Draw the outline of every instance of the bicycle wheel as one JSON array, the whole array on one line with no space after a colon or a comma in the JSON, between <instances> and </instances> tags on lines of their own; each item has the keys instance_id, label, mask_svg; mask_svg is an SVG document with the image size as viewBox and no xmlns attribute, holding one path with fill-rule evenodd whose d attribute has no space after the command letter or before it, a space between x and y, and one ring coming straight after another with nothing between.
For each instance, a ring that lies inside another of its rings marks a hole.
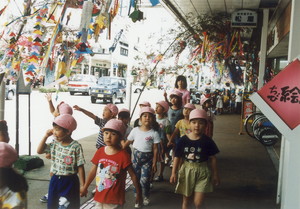
<instances>
[{"instance_id":1,"label":"bicycle wheel","mask_svg":"<svg viewBox=\"0 0 300 209\"><path fill-rule=\"evenodd\" d=\"M254 136L257 140L260 140L259 135L260 132L262 128L264 128L266 123L270 122L269 121L267 117L263 115L259 115L261 116L257 116L254 120L252 124L252 132Z\"/></svg>"},{"instance_id":2,"label":"bicycle wheel","mask_svg":"<svg viewBox=\"0 0 300 209\"><path fill-rule=\"evenodd\" d=\"M265 146L272 146L276 144L277 142L281 137L281 135L278 130L274 127L264 127L259 131L258 138L259 136L259 141Z\"/></svg>"},{"instance_id":3,"label":"bicycle wheel","mask_svg":"<svg viewBox=\"0 0 300 209\"><path fill-rule=\"evenodd\" d=\"M255 119L260 116L263 116L263 114L259 112L256 112L252 114L247 117L244 122L244 127L247 134L251 137L255 138L253 131L252 125Z\"/></svg>"}]
</instances>

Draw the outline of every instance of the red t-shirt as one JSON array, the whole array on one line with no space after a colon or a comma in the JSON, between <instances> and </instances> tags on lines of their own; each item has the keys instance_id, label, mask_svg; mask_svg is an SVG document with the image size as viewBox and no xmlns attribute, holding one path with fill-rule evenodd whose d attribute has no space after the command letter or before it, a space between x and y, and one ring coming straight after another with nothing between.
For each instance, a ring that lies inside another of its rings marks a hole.
<instances>
[{"instance_id":1,"label":"red t-shirt","mask_svg":"<svg viewBox=\"0 0 300 209\"><path fill-rule=\"evenodd\" d=\"M105 147L100 147L102 148L98 149L91 161L93 164L97 165L96 182L96 192L94 198L94 200L101 203L112 204L116 204L123 205L125 202L125 190L126 172L126 168L131 164L131 160L129 154L124 150L122 150L117 153L113 155L107 155L105 152Z\"/></svg>"}]
</instances>

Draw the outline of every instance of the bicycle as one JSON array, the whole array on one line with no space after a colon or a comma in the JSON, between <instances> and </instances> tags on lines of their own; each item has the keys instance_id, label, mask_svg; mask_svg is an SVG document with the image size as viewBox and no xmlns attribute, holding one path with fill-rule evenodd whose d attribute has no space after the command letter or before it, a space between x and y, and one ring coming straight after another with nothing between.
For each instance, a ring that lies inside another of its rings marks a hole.
<instances>
[{"instance_id":1,"label":"bicycle","mask_svg":"<svg viewBox=\"0 0 300 209\"><path fill-rule=\"evenodd\" d=\"M245 120L244 125L246 131L249 136L256 139L265 146L271 146L277 143L277 141L281 138L281 134L278 130L268 119L265 115L260 112L255 112L247 117Z\"/></svg>"}]
</instances>

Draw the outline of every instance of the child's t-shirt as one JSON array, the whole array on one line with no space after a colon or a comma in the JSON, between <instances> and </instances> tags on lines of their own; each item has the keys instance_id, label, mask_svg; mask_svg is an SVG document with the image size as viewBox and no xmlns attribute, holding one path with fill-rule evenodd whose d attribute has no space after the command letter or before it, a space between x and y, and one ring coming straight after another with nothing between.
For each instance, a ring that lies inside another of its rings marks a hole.
<instances>
[{"instance_id":1,"label":"child's t-shirt","mask_svg":"<svg viewBox=\"0 0 300 209\"><path fill-rule=\"evenodd\" d=\"M97 150L94 156L91 161L93 164L97 165L96 180L96 192L94 198L94 200L101 203L110 204L114 204L123 205L125 202L125 195L126 173L126 168L131 164L131 160L129 154L125 150L121 150L117 153L113 155L107 155L105 152L105 147L101 147L101 148Z\"/></svg>"},{"instance_id":2,"label":"child's t-shirt","mask_svg":"<svg viewBox=\"0 0 300 209\"><path fill-rule=\"evenodd\" d=\"M185 158L184 159L185 161L192 162L196 162L198 163L208 161L209 157L218 153L219 153L219 150L217 146L213 140L209 137L204 134L202 134L202 135L199 139L195 140L193 140L189 139L186 135L180 138L175 150L175 157Z\"/></svg>"},{"instance_id":3,"label":"child's t-shirt","mask_svg":"<svg viewBox=\"0 0 300 209\"><path fill-rule=\"evenodd\" d=\"M167 117L163 118L160 119L158 117L156 120L159 125L160 128L158 132L161 140L162 140L164 144L168 142L167 138L167 134L172 134L170 121L169 121Z\"/></svg>"},{"instance_id":4,"label":"child's t-shirt","mask_svg":"<svg viewBox=\"0 0 300 209\"><path fill-rule=\"evenodd\" d=\"M140 130L140 127L136 127L134 128L133 128L129 135L127 139L130 141L133 141L133 148L136 149L141 152L152 152L152 148L153 144L160 143L161 140L159 136L158 132L152 129L148 131L144 131Z\"/></svg>"},{"instance_id":5,"label":"child's t-shirt","mask_svg":"<svg viewBox=\"0 0 300 209\"><path fill-rule=\"evenodd\" d=\"M182 113L183 109L182 108L180 109L175 110L171 108L169 108L168 113L168 118L171 124L172 131L174 131L176 123L181 119L182 119Z\"/></svg>"},{"instance_id":6,"label":"child's t-shirt","mask_svg":"<svg viewBox=\"0 0 300 209\"><path fill-rule=\"evenodd\" d=\"M179 120L176 124L175 127L179 129L180 133L180 137L184 136L185 135L190 133L191 131L190 127L189 122L187 122L183 119Z\"/></svg>"},{"instance_id":7,"label":"child's t-shirt","mask_svg":"<svg viewBox=\"0 0 300 209\"><path fill-rule=\"evenodd\" d=\"M94 121L96 125L98 125L100 129L98 135L96 143L96 148L99 149L101 147L105 146L105 144L103 138L103 134L102 130L108 120L103 119L98 117L96 117Z\"/></svg>"},{"instance_id":8,"label":"child's t-shirt","mask_svg":"<svg viewBox=\"0 0 300 209\"><path fill-rule=\"evenodd\" d=\"M76 174L78 171L78 167L86 163L85 162L85 161L81 144L80 145L78 141L73 140L69 145L65 146L64 147L61 143L55 140L48 144L45 150L46 153L50 153L51 155L51 167L50 172L51 172L56 175L69 175Z\"/></svg>"}]
</instances>

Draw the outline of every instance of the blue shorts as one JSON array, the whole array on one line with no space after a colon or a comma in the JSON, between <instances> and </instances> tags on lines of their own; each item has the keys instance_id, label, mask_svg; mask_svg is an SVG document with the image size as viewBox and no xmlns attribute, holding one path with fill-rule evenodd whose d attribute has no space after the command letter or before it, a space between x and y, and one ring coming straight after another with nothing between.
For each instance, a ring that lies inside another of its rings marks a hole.
<instances>
[{"instance_id":1,"label":"blue shorts","mask_svg":"<svg viewBox=\"0 0 300 209\"><path fill-rule=\"evenodd\" d=\"M76 173L73 175L65 176L61 176L53 175L51 178L49 186L47 208L50 209L57 209L59 206L59 199L62 197L66 198L70 203L68 207L66 208L75 209L79 209L80 207L80 186L79 179Z\"/></svg>"}]
</instances>

